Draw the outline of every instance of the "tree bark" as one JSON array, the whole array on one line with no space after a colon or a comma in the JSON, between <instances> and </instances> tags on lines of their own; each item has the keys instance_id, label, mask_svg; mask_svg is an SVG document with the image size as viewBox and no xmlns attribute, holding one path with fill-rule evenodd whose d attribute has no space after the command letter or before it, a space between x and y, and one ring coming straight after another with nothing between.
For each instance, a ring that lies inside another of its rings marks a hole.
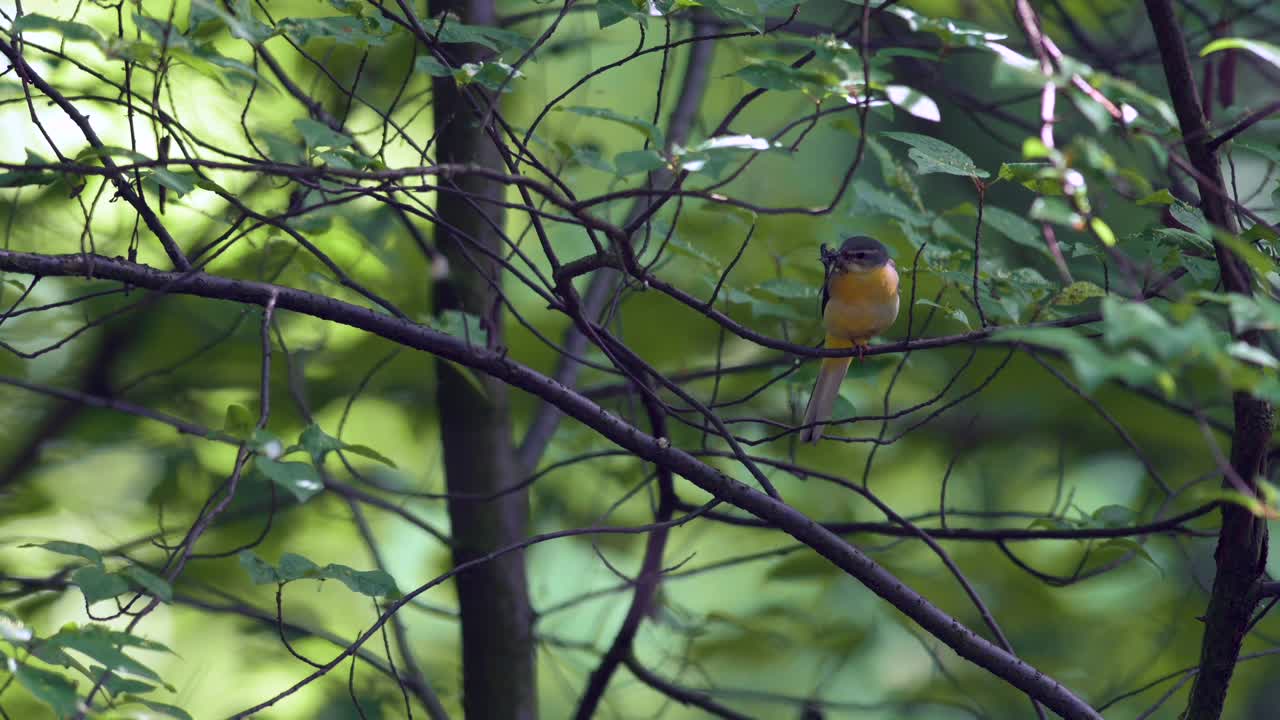
<instances>
[{"instance_id":1,"label":"tree bark","mask_svg":"<svg viewBox=\"0 0 1280 720\"><path fill-rule=\"evenodd\" d=\"M1265 521L1240 505L1226 503L1215 558L1217 570L1204 624L1201 660L1184 717L1188 720L1217 720L1222 714L1230 681L1257 603L1259 585L1265 574L1268 529ZM1190 163L1196 170L1200 205L1207 219L1216 227L1235 233L1238 227L1225 194L1220 164L1210 139L1181 29L1169 0L1146 0L1148 14L1161 54L1164 70ZM1273 425L1273 412L1269 403L1239 391L1233 395L1234 417L1230 471L1256 492L1256 477L1265 471L1266 452ZM1222 243L1214 243L1224 288L1229 292L1252 295L1252 278L1247 265ZM1244 341L1257 346L1260 338L1256 331L1237 334Z\"/></svg>"},{"instance_id":2,"label":"tree bark","mask_svg":"<svg viewBox=\"0 0 1280 720\"><path fill-rule=\"evenodd\" d=\"M461 573L456 580L461 617L463 707L467 718L531 720L537 716L534 642L523 552L512 552ZM457 191L438 193L436 243L447 263L447 270L438 273L433 288L435 311L459 310L480 317L490 348L503 347L503 314L500 302L501 270L480 247L502 256L503 210L485 199L502 199L504 185L469 174L450 181ZM483 394L451 364L437 360L437 404L447 488L450 493L470 495L494 493L517 483L507 385L489 376L478 376ZM450 78L436 78L433 83L433 110L437 135L433 146L439 162L473 163L505 172L498 149L479 125L480 115L494 99L473 85L464 91ZM527 492L522 490L482 502L456 499L448 501L456 566L526 538L529 508ZM470 25L494 25L494 0L433 0L433 16L448 11ZM451 66L482 60L485 49L474 46L449 45L445 51Z\"/></svg>"}]
</instances>

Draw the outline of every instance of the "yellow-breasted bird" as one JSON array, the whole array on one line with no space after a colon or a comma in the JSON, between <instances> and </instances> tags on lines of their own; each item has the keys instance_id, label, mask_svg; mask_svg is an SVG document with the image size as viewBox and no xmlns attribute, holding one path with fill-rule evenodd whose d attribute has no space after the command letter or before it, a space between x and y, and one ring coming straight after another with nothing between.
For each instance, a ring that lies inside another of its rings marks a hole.
<instances>
[{"instance_id":1,"label":"yellow-breasted bird","mask_svg":"<svg viewBox=\"0 0 1280 720\"><path fill-rule=\"evenodd\" d=\"M859 357L871 338L893 325L899 312L898 273L886 247L876 240L865 236L854 236L845 240L839 249L833 252L823 244L821 252L826 274L822 292L822 313L826 331L825 348L859 348ZM824 423L830 419L836 398L851 361L851 357L823 358L805 414L801 441L816 443L822 436Z\"/></svg>"}]
</instances>

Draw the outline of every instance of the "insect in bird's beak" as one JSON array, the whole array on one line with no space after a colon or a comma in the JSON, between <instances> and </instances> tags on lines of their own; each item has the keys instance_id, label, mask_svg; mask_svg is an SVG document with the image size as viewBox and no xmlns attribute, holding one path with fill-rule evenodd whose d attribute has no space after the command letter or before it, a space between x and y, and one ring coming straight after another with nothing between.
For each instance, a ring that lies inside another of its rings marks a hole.
<instances>
[{"instance_id":1,"label":"insect in bird's beak","mask_svg":"<svg viewBox=\"0 0 1280 720\"><path fill-rule=\"evenodd\" d=\"M830 266L835 260L838 254L837 252L831 250L829 246L825 243L820 245L820 260L824 266Z\"/></svg>"}]
</instances>

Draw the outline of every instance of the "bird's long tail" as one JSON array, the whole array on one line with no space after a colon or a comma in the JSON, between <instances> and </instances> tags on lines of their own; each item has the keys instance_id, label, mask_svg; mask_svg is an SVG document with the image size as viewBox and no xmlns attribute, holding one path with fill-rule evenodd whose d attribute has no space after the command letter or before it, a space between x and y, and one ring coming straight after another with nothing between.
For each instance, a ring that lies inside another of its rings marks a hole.
<instances>
[{"instance_id":1,"label":"bird's long tail","mask_svg":"<svg viewBox=\"0 0 1280 720\"><path fill-rule=\"evenodd\" d=\"M823 359L804 417L805 428L801 431L800 438L803 442L816 443L823 434L824 423L830 419L841 384L851 363L851 357ZM825 344L826 348L851 348L854 344L848 340L827 335Z\"/></svg>"}]
</instances>

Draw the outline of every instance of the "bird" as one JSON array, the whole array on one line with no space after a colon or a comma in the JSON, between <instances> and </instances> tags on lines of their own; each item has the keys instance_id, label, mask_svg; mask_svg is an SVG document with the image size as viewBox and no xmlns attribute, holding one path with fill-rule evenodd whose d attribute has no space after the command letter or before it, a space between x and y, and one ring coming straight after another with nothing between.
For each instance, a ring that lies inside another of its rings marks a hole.
<instances>
[{"instance_id":1,"label":"bird","mask_svg":"<svg viewBox=\"0 0 1280 720\"><path fill-rule=\"evenodd\" d=\"M838 250L832 252L825 244L821 246L821 257L825 270L821 309L826 334L824 347L830 349L857 348L860 361L870 339L893 326L899 311L898 273L886 247L880 242L866 235L846 238ZM852 356L824 358L805 412L800 438L802 442L815 443L822 437L824 424L830 419L839 388L851 363Z\"/></svg>"}]
</instances>

